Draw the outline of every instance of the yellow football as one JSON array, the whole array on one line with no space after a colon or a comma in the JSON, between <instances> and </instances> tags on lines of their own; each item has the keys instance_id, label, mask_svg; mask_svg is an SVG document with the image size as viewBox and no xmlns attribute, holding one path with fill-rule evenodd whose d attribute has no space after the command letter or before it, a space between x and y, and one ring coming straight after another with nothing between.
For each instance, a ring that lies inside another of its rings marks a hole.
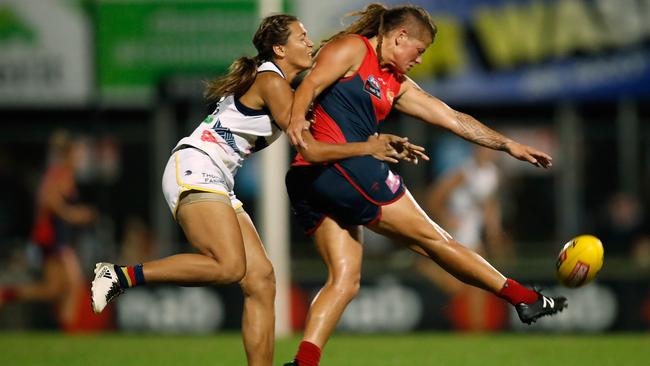
<instances>
[{"instance_id":1,"label":"yellow football","mask_svg":"<svg viewBox=\"0 0 650 366\"><path fill-rule=\"evenodd\" d=\"M597 237L590 235L581 235L574 238L564 245L558 256L556 264L556 274L558 279L561 284L567 287L574 288L582 286L593 280L602 267L604 258L604 251L602 243Z\"/></svg>"}]
</instances>

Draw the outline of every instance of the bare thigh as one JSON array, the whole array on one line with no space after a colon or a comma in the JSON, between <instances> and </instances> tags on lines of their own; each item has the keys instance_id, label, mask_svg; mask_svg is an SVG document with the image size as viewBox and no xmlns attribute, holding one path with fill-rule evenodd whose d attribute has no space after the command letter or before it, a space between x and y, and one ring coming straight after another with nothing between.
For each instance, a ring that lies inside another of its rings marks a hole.
<instances>
[{"instance_id":1,"label":"bare thigh","mask_svg":"<svg viewBox=\"0 0 650 366\"><path fill-rule=\"evenodd\" d=\"M423 251L420 244L425 241L432 241L441 243L445 243L453 241L452 237L441 227L431 219L427 215L424 211L417 203L407 190L403 197L391 204L382 207L382 213L380 221L367 227L372 230L381 234L395 239L402 244L423 255L428 256L431 254Z\"/></svg>"},{"instance_id":2,"label":"bare thigh","mask_svg":"<svg viewBox=\"0 0 650 366\"><path fill-rule=\"evenodd\" d=\"M329 271L329 277L328 281L335 281L341 277L360 279L362 257L363 253L362 246L363 237L361 227L356 225L352 226L346 226L340 225L333 219L326 217L314 234L315 243L318 250Z\"/></svg>"},{"instance_id":3,"label":"bare thigh","mask_svg":"<svg viewBox=\"0 0 650 366\"><path fill-rule=\"evenodd\" d=\"M191 245L198 249L203 254L213 258L219 262L226 262L232 260L245 260L245 252L242 234L238 219L234 209L230 205L215 201L203 201L180 206L177 215L178 221Z\"/></svg>"},{"instance_id":4,"label":"bare thigh","mask_svg":"<svg viewBox=\"0 0 650 366\"><path fill-rule=\"evenodd\" d=\"M371 229L400 241L419 253L429 257L455 277L468 284L493 292L499 291L507 279L479 255L456 241L443 229L426 215L407 190L404 196L397 201L382 208L382 216L379 223L369 226Z\"/></svg>"}]
</instances>

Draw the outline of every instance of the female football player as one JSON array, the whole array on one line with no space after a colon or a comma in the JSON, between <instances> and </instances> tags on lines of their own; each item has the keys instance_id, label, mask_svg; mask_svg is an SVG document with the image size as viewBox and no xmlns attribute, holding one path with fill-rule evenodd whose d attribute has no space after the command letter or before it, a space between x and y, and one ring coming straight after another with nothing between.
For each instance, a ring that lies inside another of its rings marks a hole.
<instances>
[{"instance_id":1,"label":"female football player","mask_svg":"<svg viewBox=\"0 0 650 366\"><path fill-rule=\"evenodd\" d=\"M548 298L505 277L481 257L456 241L424 213L404 186L400 177L391 172L387 164L367 156L344 159L331 164L315 166L299 154L285 178L293 209L306 231L313 235L317 248L330 272L327 281L311 305L307 316L305 333L294 361L288 365L317 366L322 350L347 305L358 293L362 258L361 225L393 238L434 261L447 271L466 283L488 290L515 306L522 321L529 324L541 316L553 314L563 309L566 303L565 297ZM431 124L443 127L465 139L492 149L504 151L516 158L540 167L550 167L552 157L542 152L504 137L468 115L454 110L419 87L404 74L421 60L422 54L433 41L437 30L427 11L415 6L400 6L389 9L379 4L371 4L364 10L355 14L361 16L353 24L327 41L317 54L313 68L296 90L288 134L293 144L309 150L312 144L304 139L305 114L311 107L315 118L310 130L316 140L335 143L363 141L377 132L377 126L393 108Z\"/></svg>"},{"instance_id":2,"label":"female football player","mask_svg":"<svg viewBox=\"0 0 650 366\"><path fill-rule=\"evenodd\" d=\"M188 286L239 283L244 294L242 334L249 365L271 366L273 355L275 279L273 269L251 219L233 193L234 175L247 157L272 143L289 124L293 92L289 83L297 74L311 66L313 45L302 24L292 15L275 15L263 19L252 41L259 54L253 58L243 57L233 62L227 75L207 84L207 97L218 100L217 109L199 125L191 135L180 140L174 149L164 172L162 183L164 195L172 213L184 231L190 243L197 249L197 253L179 254L133 266L119 266L109 263L97 263L92 287L92 304L94 312L101 312L108 303L128 288L148 283L171 283ZM315 163L354 156L372 155L381 160L395 161L402 157L409 159L393 147L417 149L396 136L374 136L357 144L332 144L318 143L307 136L315 151L305 153L305 159Z\"/></svg>"}]
</instances>

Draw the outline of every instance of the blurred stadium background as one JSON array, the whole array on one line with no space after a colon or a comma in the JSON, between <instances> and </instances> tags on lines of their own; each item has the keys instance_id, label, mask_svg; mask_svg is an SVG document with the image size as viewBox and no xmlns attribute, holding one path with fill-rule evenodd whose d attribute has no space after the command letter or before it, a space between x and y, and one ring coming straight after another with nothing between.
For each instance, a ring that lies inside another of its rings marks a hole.
<instances>
[{"instance_id":1,"label":"blurred stadium background","mask_svg":"<svg viewBox=\"0 0 650 366\"><path fill-rule=\"evenodd\" d=\"M554 168L541 171L503 156L498 162L503 181L498 194L503 208L503 224L516 254L492 260L505 274L569 297L570 308L559 316L524 328L500 301L487 302L480 311L489 321L485 331L559 333L646 332L650 329L650 190L650 0L410 0L430 11L439 26L438 38L411 75L425 90L501 132L553 154ZM213 107L202 99L202 81L222 73L237 56L255 54L250 41L261 14L283 10L298 15L316 42L341 28L344 13L363 8L369 1L155 0L0 0L0 286L38 278L39 260L29 244L37 183L46 165L47 140L54 130L64 128L81 136L85 146L84 163L78 177L81 196L101 211L100 221L80 234L76 247L89 280L96 260L141 261L190 249L165 206L160 187L161 173L173 145L195 127ZM451 297L413 270L413 257L384 239L368 234L361 293L343 316L339 330L351 333L398 333L466 330L468 306L462 297ZM289 216L283 179L292 151L286 140L252 159L238 175L237 191L271 252L279 274L279 335L300 331L308 303L325 279L325 271L311 243ZM182 288L161 286L136 289L121 298L104 317L93 317L88 306L82 306L73 333L111 331L192 335L238 331L242 300L238 288ZM427 190L450 166L456 166L470 153L468 144L443 131L394 113L382 128L427 147L432 161L414 166L395 166L421 203ZM605 247L605 265L596 282L578 290L559 289L554 278L555 255L566 241L583 232L601 237ZM5 332L58 329L48 304L16 303L0 307L0 330ZM382 3L395 6L404 2L387 0Z\"/></svg>"}]
</instances>

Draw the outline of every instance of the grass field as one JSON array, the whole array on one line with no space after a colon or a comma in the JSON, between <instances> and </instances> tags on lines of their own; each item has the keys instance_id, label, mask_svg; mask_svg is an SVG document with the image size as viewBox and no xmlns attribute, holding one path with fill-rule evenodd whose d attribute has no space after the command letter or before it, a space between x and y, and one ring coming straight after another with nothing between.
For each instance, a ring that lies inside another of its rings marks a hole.
<instances>
[{"instance_id":1,"label":"grass field","mask_svg":"<svg viewBox=\"0 0 650 366\"><path fill-rule=\"evenodd\" d=\"M650 365L650 334L590 335L532 335L528 334L466 335L447 333L419 333L404 335L379 335L375 336L335 335L327 347L321 363L324 366L375 366L429 365L530 366L536 365L551 366L577 365L598 366L603 365L621 366ZM69 336L53 333L0 333L0 366L71 366L84 365L155 366L178 365L186 366L205 365L245 365L245 358L238 333L206 336L161 336L116 334L91 336ZM280 365L293 357L299 338L278 340L274 365Z\"/></svg>"}]
</instances>

